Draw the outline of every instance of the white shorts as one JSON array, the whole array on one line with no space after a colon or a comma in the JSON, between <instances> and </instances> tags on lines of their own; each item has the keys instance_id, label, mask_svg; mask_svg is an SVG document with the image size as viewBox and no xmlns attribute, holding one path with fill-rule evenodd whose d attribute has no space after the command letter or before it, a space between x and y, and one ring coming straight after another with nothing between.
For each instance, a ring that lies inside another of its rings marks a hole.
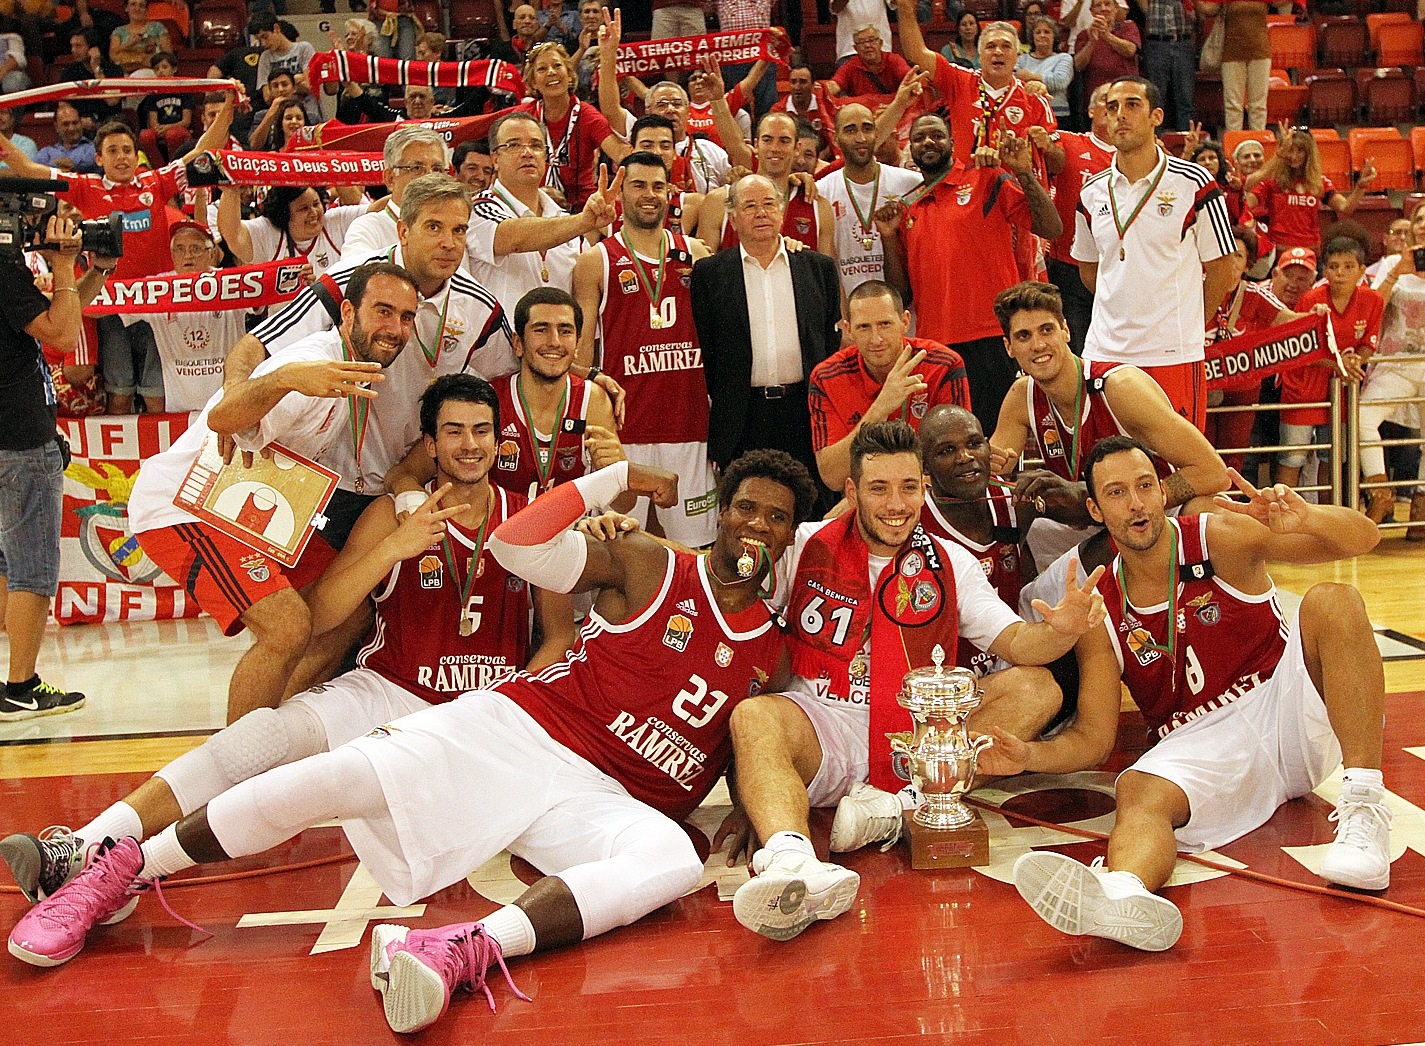
<instances>
[{"instance_id":1,"label":"white shorts","mask_svg":"<svg viewBox=\"0 0 1425 1046\"><path fill-rule=\"evenodd\" d=\"M1272 677L1240 699L1176 729L1146 753L1129 769L1159 776L1179 786L1189 798L1191 819L1175 832L1180 850L1188 853L1221 847L1264 824L1283 803L1308 793L1332 773L1343 758L1323 701L1306 670L1297 619L1293 619L1285 652Z\"/></svg>"},{"instance_id":2,"label":"white shorts","mask_svg":"<svg viewBox=\"0 0 1425 1046\"><path fill-rule=\"evenodd\" d=\"M377 773L388 809L379 821L355 820L342 823L352 846L394 905L410 904L456 882L506 848L548 875L610 856L623 833L652 818L661 827L670 823L664 815L630 796L619 783L555 740L514 702L494 691L472 691L449 703L426 708L368 733L347 746L365 755Z\"/></svg>"},{"instance_id":3,"label":"white shorts","mask_svg":"<svg viewBox=\"0 0 1425 1046\"><path fill-rule=\"evenodd\" d=\"M867 782L869 775L868 754L869 706L815 696L812 681L794 676L791 687L781 695L797 704L807 715L817 736L822 754L821 764L807 789L811 807L833 807L855 784Z\"/></svg>"},{"instance_id":4,"label":"white shorts","mask_svg":"<svg viewBox=\"0 0 1425 1046\"><path fill-rule=\"evenodd\" d=\"M718 513L716 476L708 459L707 443L625 444L623 448L629 462L675 472L679 478L679 504L669 509L654 507L657 519L666 537L690 548L699 548L711 544L716 538ZM641 497L631 513L646 527L651 500Z\"/></svg>"},{"instance_id":5,"label":"white shorts","mask_svg":"<svg viewBox=\"0 0 1425 1046\"><path fill-rule=\"evenodd\" d=\"M326 683L321 684L291 698L288 703L305 705L318 718L324 730L329 751L364 735L379 726L428 707L428 702L370 669L356 668Z\"/></svg>"}]
</instances>

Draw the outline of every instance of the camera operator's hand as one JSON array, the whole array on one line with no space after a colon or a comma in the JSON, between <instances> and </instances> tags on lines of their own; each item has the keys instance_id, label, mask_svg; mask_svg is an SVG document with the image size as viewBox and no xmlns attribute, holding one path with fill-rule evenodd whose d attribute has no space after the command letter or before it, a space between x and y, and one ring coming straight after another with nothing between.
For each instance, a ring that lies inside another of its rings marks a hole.
<instances>
[{"instance_id":1,"label":"camera operator's hand","mask_svg":"<svg viewBox=\"0 0 1425 1046\"><path fill-rule=\"evenodd\" d=\"M120 258L89 252L89 259L91 268L98 270L107 276L112 273L119 263Z\"/></svg>"},{"instance_id":2,"label":"camera operator's hand","mask_svg":"<svg viewBox=\"0 0 1425 1046\"><path fill-rule=\"evenodd\" d=\"M80 251L82 242L77 224L71 219L54 215L49 218L46 229L45 243L58 249L45 249L40 252L53 271L57 271L60 264L66 264L71 272Z\"/></svg>"}]
</instances>

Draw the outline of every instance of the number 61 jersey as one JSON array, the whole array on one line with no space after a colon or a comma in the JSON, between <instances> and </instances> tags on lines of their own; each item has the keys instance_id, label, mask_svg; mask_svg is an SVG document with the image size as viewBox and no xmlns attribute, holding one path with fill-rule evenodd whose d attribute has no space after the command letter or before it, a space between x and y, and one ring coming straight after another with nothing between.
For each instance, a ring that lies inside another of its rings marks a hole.
<instances>
[{"instance_id":1,"label":"number 61 jersey","mask_svg":"<svg viewBox=\"0 0 1425 1046\"><path fill-rule=\"evenodd\" d=\"M706 557L668 551L667 567L659 593L629 621L614 625L592 611L567 659L534 674L523 673L493 688L516 702L557 741L618 781L634 797L676 820L683 820L701 803L717 780L731 755L730 714L737 702L762 692L778 665L784 642L770 609L760 599L735 616L725 617L716 603Z\"/></svg>"}]
</instances>

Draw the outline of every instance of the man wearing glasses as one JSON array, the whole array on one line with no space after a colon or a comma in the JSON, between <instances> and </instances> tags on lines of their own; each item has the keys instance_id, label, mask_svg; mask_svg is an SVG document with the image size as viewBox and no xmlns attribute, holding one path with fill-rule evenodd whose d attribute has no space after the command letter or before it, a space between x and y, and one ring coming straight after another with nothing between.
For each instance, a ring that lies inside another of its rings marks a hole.
<instances>
[{"instance_id":1,"label":"man wearing glasses","mask_svg":"<svg viewBox=\"0 0 1425 1046\"><path fill-rule=\"evenodd\" d=\"M580 254L615 217L614 204L622 179L609 186L601 175L600 185L577 214L567 214L542 188L548 165L547 144L543 126L529 113L512 112L495 121L489 134L490 150L495 159L496 179L489 189L475 198L467 244L467 266L471 275L508 308L536 287L549 286L572 292L573 268Z\"/></svg>"},{"instance_id":2,"label":"man wearing glasses","mask_svg":"<svg viewBox=\"0 0 1425 1046\"><path fill-rule=\"evenodd\" d=\"M383 182L390 190L389 196L372 204L371 210L355 219L349 228L342 245L342 261L363 259L375 253L395 246L398 242L396 223L399 217L404 189L414 179L428 173L450 173L450 167L443 139L435 132L423 127L400 127L386 139L383 154Z\"/></svg>"}]
</instances>

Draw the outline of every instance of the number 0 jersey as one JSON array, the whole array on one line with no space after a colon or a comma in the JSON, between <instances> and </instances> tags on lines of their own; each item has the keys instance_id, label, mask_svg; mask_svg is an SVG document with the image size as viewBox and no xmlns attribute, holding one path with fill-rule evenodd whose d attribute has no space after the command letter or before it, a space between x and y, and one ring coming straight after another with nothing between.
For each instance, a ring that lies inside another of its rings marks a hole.
<instances>
[{"instance_id":1,"label":"number 0 jersey","mask_svg":"<svg viewBox=\"0 0 1425 1046\"><path fill-rule=\"evenodd\" d=\"M495 688L518 704L557 741L617 780L632 796L679 821L693 811L713 787L731 755L729 717L735 704L762 691L778 664L784 642L769 608L759 600L731 619L724 617L714 598L706 557L670 551L661 590L645 608L627 622L614 625L592 610L568 658L533 675L523 672Z\"/></svg>"},{"instance_id":2,"label":"number 0 jersey","mask_svg":"<svg viewBox=\"0 0 1425 1046\"><path fill-rule=\"evenodd\" d=\"M1162 738L1178 727L1245 696L1272 675L1285 650L1288 626L1278 605L1274 585L1259 596L1243 594L1213 574L1207 540L1208 515L1169 517L1166 524L1177 533L1179 577L1176 601L1176 643L1173 657L1167 654L1168 602L1142 609L1126 602L1118 580L1119 556L1098 583L1107 611L1105 622L1127 688L1151 728Z\"/></svg>"}]
</instances>

